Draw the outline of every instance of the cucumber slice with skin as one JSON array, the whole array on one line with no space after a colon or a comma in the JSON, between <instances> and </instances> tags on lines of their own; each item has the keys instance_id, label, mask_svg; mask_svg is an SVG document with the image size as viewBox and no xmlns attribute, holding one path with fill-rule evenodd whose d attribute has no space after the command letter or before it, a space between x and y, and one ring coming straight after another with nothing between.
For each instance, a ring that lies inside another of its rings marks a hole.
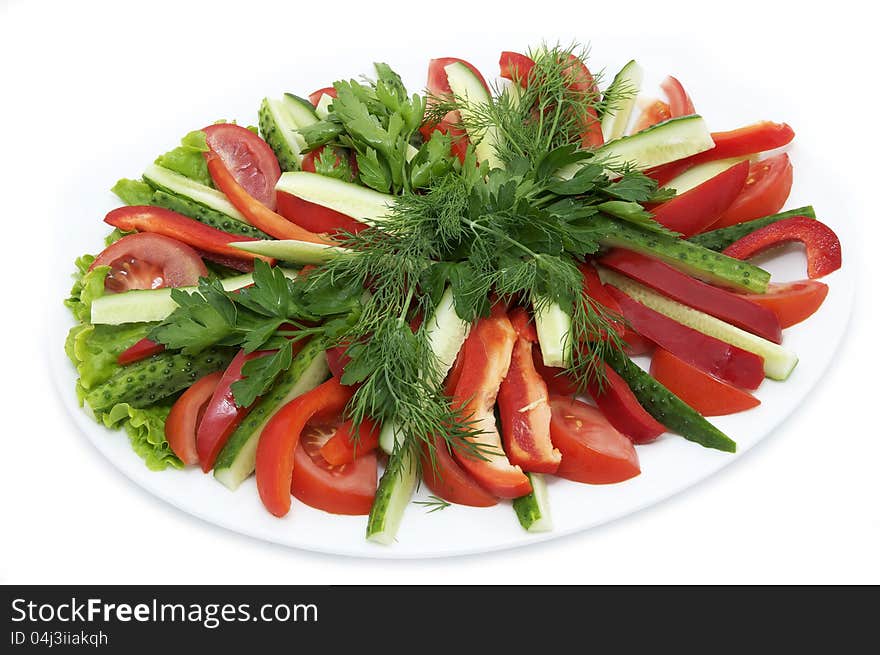
<instances>
[{"instance_id":1,"label":"cucumber slice with skin","mask_svg":"<svg viewBox=\"0 0 880 655\"><path fill-rule=\"evenodd\" d=\"M390 456L388 463L380 481L367 523L366 536L368 540L384 545L389 545L394 541L404 513L416 488L418 480L417 464L409 449L400 448Z\"/></svg>"},{"instance_id":2,"label":"cucumber slice with skin","mask_svg":"<svg viewBox=\"0 0 880 655\"><path fill-rule=\"evenodd\" d=\"M471 123L474 115L473 110L469 108L481 105L490 105L492 99L480 80L469 67L459 62L455 62L445 67L448 83L455 97L463 103L461 114L465 126ZM468 129L468 136L474 146L478 162L487 161L490 168L502 168L503 164L497 154L496 146L499 140L499 136L496 127L490 127L483 131L478 131L472 128Z\"/></svg>"},{"instance_id":3,"label":"cucumber slice with skin","mask_svg":"<svg viewBox=\"0 0 880 655\"><path fill-rule=\"evenodd\" d=\"M637 169L642 170L679 160L713 148L714 142L704 120L697 114L668 120L630 136L624 136L609 142L595 150L595 157L600 160L606 160L618 165L628 163ZM556 174L563 179L570 179L578 170L578 163L561 168Z\"/></svg>"},{"instance_id":4,"label":"cucumber slice with skin","mask_svg":"<svg viewBox=\"0 0 880 655\"><path fill-rule=\"evenodd\" d=\"M599 273L603 282L613 285L637 301L697 331L753 353L763 358L765 375L773 379L783 381L787 379L798 363L798 358L794 353L777 344L722 321L717 318L682 304L658 293L624 276L599 266Z\"/></svg>"},{"instance_id":5,"label":"cucumber slice with skin","mask_svg":"<svg viewBox=\"0 0 880 655\"><path fill-rule=\"evenodd\" d=\"M91 311L91 323L95 324L120 325L118 324L161 321L168 317L178 306L171 297L171 288L158 288L160 289L134 290L101 296L93 301ZM223 288L228 291L239 289L253 283L253 277L250 273L228 278L221 281ZM197 286L178 288L182 291L193 293L197 291Z\"/></svg>"},{"instance_id":6,"label":"cucumber slice with skin","mask_svg":"<svg viewBox=\"0 0 880 655\"><path fill-rule=\"evenodd\" d=\"M151 163L142 175L145 182L156 189L160 189L177 196L181 196L201 205L208 207L243 223L250 223L229 201L223 193L170 170Z\"/></svg>"},{"instance_id":7,"label":"cucumber slice with skin","mask_svg":"<svg viewBox=\"0 0 880 655\"><path fill-rule=\"evenodd\" d=\"M281 100L290 114L297 129L303 128L318 122L319 118L314 107L308 100L294 94L286 92Z\"/></svg>"},{"instance_id":8,"label":"cucumber slice with skin","mask_svg":"<svg viewBox=\"0 0 880 655\"><path fill-rule=\"evenodd\" d=\"M571 346L569 336L571 329L571 317L557 303L543 302L533 303L534 308L535 326L542 355L545 366L565 368L571 364Z\"/></svg>"},{"instance_id":9,"label":"cucumber slice with skin","mask_svg":"<svg viewBox=\"0 0 880 655\"><path fill-rule=\"evenodd\" d=\"M302 152L305 147L305 142L297 131L298 127L295 123L285 103L281 100L270 98L264 98L259 109L259 128L262 136L272 149L276 156L282 171L299 170L302 159Z\"/></svg>"},{"instance_id":10,"label":"cucumber slice with skin","mask_svg":"<svg viewBox=\"0 0 880 655\"><path fill-rule=\"evenodd\" d=\"M301 199L333 210L369 224L380 224L388 214L394 202L393 196L381 193L363 186L310 172L298 171L283 173L276 185L276 190L293 195Z\"/></svg>"},{"instance_id":11,"label":"cucumber slice with skin","mask_svg":"<svg viewBox=\"0 0 880 655\"><path fill-rule=\"evenodd\" d=\"M440 384L451 368L470 330L470 324L460 318L455 310L453 295L451 289L447 289L437 305L434 314L425 327L429 344L436 358L435 377L431 382L436 384ZM386 453L391 454L395 450L395 443L402 443L404 437L393 423L387 423L382 426L379 440L380 446Z\"/></svg>"},{"instance_id":12,"label":"cucumber slice with skin","mask_svg":"<svg viewBox=\"0 0 880 655\"><path fill-rule=\"evenodd\" d=\"M321 95L321 96L315 108L315 112L319 119L324 120L329 116L330 110L329 110L333 100L332 96L325 93Z\"/></svg>"},{"instance_id":13,"label":"cucumber slice with skin","mask_svg":"<svg viewBox=\"0 0 880 655\"><path fill-rule=\"evenodd\" d=\"M328 377L329 372L322 344L318 339L309 342L295 358L289 369L281 374L269 391L257 401L251 411L233 432L218 456L214 468L214 477L232 491L254 472L257 446L261 432L273 415L291 400L316 387Z\"/></svg>"},{"instance_id":14,"label":"cucumber slice with skin","mask_svg":"<svg viewBox=\"0 0 880 655\"><path fill-rule=\"evenodd\" d=\"M727 170L733 166L741 162L749 159L749 157L735 157L731 158L707 162L696 166L686 171L666 184L667 188L675 189L677 195L683 194Z\"/></svg>"},{"instance_id":15,"label":"cucumber slice with skin","mask_svg":"<svg viewBox=\"0 0 880 655\"><path fill-rule=\"evenodd\" d=\"M232 242L228 244L243 251L274 258L287 262L302 265L311 264L315 265L324 263L336 256L350 252L349 250L335 246L295 240L263 240L257 241Z\"/></svg>"},{"instance_id":16,"label":"cucumber slice with skin","mask_svg":"<svg viewBox=\"0 0 880 655\"><path fill-rule=\"evenodd\" d=\"M195 202L188 198L169 193L161 189L156 189L149 204L171 210L230 234L259 239L265 239L270 238L268 234L249 224Z\"/></svg>"},{"instance_id":17,"label":"cucumber slice with skin","mask_svg":"<svg viewBox=\"0 0 880 655\"><path fill-rule=\"evenodd\" d=\"M751 264L732 258L682 239L673 236L646 231L636 226L600 215L590 218L596 228L604 231L599 240L603 246L623 248L656 258L680 270L709 283L743 292L756 293L765 293L770 277L769 273Z\"/></svg>"},{"instance_id":18,"label":"cucumber slice with skin","mask_svg":"<svg viewBox=\"0 0 880 655\"><path fill-rule=\"evenodd\" d=\"M802 216L815 219L816 215L813 206L805 206L769 216L717 229L690 237L688 241L705 248L716 251L722 251L739 239L751 233L756 230L781 220L797 216Z\"/></svg>"},{"instance_id":19,"label":"cucumber slice with skin","mask_svg":"<svg viewBox=\"0 0 880 655\"><path fill-rule=\"evenodd\" d=\"M550 513L549 498L546 482L543 475L534 473L527 473L532 487L532 492L525 496L512 500L513 508L522 527L532 533L551 531L553 527Z\"/></svg>"},{"instance_id":20,"label":"cucumber slice with skin","mask_svg":"<svg viewBox=\"0 0 880 655\"><path fill-rule=\"evenodd\" d=\"M606 108L601 120L601 125L604 141L608 142L623 136L629 123L643 79L643 70L635 60L631 60L617 73L606 91L606 97L613 94L622 94L626 97L618 99L615 106Z\"/></svg>"}]
</instances>

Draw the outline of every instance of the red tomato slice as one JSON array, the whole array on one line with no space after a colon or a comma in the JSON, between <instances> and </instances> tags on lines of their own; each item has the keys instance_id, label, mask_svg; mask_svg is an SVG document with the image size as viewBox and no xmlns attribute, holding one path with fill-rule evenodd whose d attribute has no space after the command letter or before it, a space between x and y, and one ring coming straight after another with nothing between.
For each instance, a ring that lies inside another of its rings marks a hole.
<instances>
[{"instance_id":1,"label":"red tomato slice","mask_svg":"<svg viewBox=\"0 0 880 655\"><path fill-rule=\"evenodd\" d=\"M356 233L369 227L369 225L356 220L346 215L326 207L306 201L294 195L279 191L277 195L277 212L292 222L309 231L318 234L337 234L341 232Z\"/></svg>"},{"instance_id":2,"label":"red tomato slice","mask_svg":"<svg viewBox=\"0 0 880 655\"><path fill-rule=\"evenodd\" d=\"M533 60L527 56L516 52L506 51L502 51L499 62L500 76L506 79L517 82L521 87L526 88L528 84L528 79L535 64Z\"/></svg>"},{"instance_id":3,"label":"red tomato slice","mask_svg":"<svg viewBox=\"0 0 880 655\"><path fill-rule=\"evenodd\" d=\"M181 459L185 465L197 465L199 461L196 445L196 431L206 406L223 375L219 370L198 380L179 397L172 407L165 421L165 435L169 445L174 453Z\"/></svg>"},{"instance_id":4,"label":"red tomato slice","mask_svg":"<svg viewBox=\"0 0 880 655\"><path fill-rule=\"evenodd\" d=\"M364 419L359 427L356 440L353 431L353 421L349 419L341 424L322 446L320 452L324 460L332 466L339 466L351 463L361 456L373 451L378 447L380 431L379 427L369 419Z\"/></svg>"},{"instance_id":5,"label":"red tomato slice","mask_svg":"<svg viewBox=\"0 0 880 655\"><path fill-rule=\"evenodd\" d=\"M333 98L337 98L337 90L333 87L324 87L308 95L309 102L316 107L320 101L323 95L327 95Z\"/></svg>"},{"instance_id":6,"label":"red tomato slice","mask_svg":"<svg viewBox=\"0 0 880 655\"><path fill-rule=\"evenodd\" d=\"M752 163L749 168L749 173L742 190L726 211L711 226L711 230L777 213L785 203L790 193L793 180L793 168L787 153L782 154Z\"/></svg>"},{"instance_id":7,"label":"red tomato slice","mask_svg":"<svg viewBox=\"0 0 880 655\"><path fill-rule=\"evenodd\" d=\"M165 346L161 343L157 343L147 338L144 338L134 344L121 353L117 358L117 363L124 366L147 358L155 354L161 353L165 350Z\"/></svg>"},{"instance_id":8,"label":"red tomato slice","mask_svg":"<svg viewBox=\"0 0 880 655\"><path fill-rule=\"evenodd\" d=\"M337 420L353 393L353 389L341 385L335 378L331 378L314 389L296 398L287 404L271 418L262 431L257 447L255 466L257 487L262 502L269 512L276 516L284 516L290 510L296 453L303 430L311 422L320 425Z\"/></svg>"},{"instance_id":9,"label":"red tomato slice","mask_svg":"<svg viewBox=\"0 0 880 655\"><path fill-rule=\"evenodd\" d=\"M551 432L553 443L562 453L562 460L556 474L561 477L579 482L594 484L604 484L620 482L632 478L640 473L638 457L631 441L615 429L597 408L577 400L564 397L553 397L550 401L552 415Z\"/></svg>"},{"instance_id":10,"label":"red tomato slice","mask_svg":"<svg viewBox=\"0 0 880 655\"><path fill-rule=\"evenodd\" d=\"M772 311L776 316L782 328L787 328L803 321L818 310L828 293L828 285L815 280L804 280L778 284L770 283L765 294L748 294L743 297Z\"/></svg>"},{"instance_id":11,"label":"red tomato slice","mask_svg":"<svg viewBox=\"0 0 880 655\"><path fill-rule=\"evenodd\" d=\"M669 101L669 108L671 117L679 117L692 115L696 113L693 103L680 81L676 78L672 76L668 76L661 84L661 88L666 94Z\"/></svg>"},{"instance_id":12,"label":"red tomato slice","mask_svg":"<svg viewBox=\"0 0 880 655\"><path fill-rule=\"evenodd\" d=\"M152 289L164 287L176 287L197 285L199 277L207 276L207 270L202 260L193 248L170 237L151 233L138 233L125 236L109 246L96 257L89 270L99 266L109 266L110 270L105 279L105 291L116 293L134 289Z\"/></svg>"},{"instance_id":13,"label":"red tomato slice","mask_svg":"<svg viewBox=\"0 0 880 655\"><path fill-rule=\"evenodd\" d=\"M657 348L653 356L650 371L651 376L695 410L704 416L716 416L732 414L752 408L760 404L759 400L747 392L725 383L700 370L661 348Z\"/></svg>"},{"instance_id":14,"label":"red tomato slice","mask_svg":"<svg viewBox=\"0 0 880 655\"><path fill-rule=\"evenodd\" d=\"M294 452L293 471L290 493L303 503L333 514L346 515L369 515L376 492L378 475L376 453L372 451L361 454L353 462L342 465L332 465L322 455L323 448L338 430L336 428L309 425L304 429Z\"/></svg>"},{"instance_id":15,"label":"red tomato slice","mask_svg":"<svg viewBox=\"0 0 880 655\"><path fill-rule=\"evenodd\" d=\"M218 155L238 183L253 197L271 209L276 207L275 186L281 174L279 163L270 146L256 134L244 127L228 123L210 125L202 130L206 133L206 143L211 150Z\"/></svg>"},{"instance_id":16,"label":"red tomato slice","mask_svg":"<svg viewBox=\"0 0 880 655\"><path fill-rule=\"evenodd\" d=\"M480 486L465 469L460 466L448 448L445 441L435 437L432 458L427 445L423 446L421 454L421 463L422 479L430 491L437 496L453 503L477 507L487 507L497 504L498 499Z\"/></svg>"},{"instance_id":17,"label":"red tomato slice","mask_svg":"<svg viewBox=\"0 0 880 655\"><path fill-rule=\"evenodd\" d=\"M670 108L668 104L660 100L656 100L643 109L641 114L634 127L633 132L638 132L670 119L672 117Z\"/></svg>"},{"instance_id":18,"label":"red tomato slice","mask_svg":"<svg viewBox=\"0 0 880 655\"><path fill-rule=\"evenodd\" d=\"M750 164L744 160L699 185L652 209L655 220L672 230L680 233L687 237L705 230L708 226L716 223L726 210L736 202L749 176Z\"/></svg>"},{"instance_id":19,"label":"red tomato slice","mask_svg":"<svg viewBox=\"0 0 880 655\"><path fill-rule=\"evenodd\" d=\"M473 65L465 60L453 57L433 58L429 63L427 85L427 89L431 94L436 95L450 94L452 91L448 81L447 75L445 67L453 63L460 63L468 67L479 80L488 93L490 91L489 87L485 79L477 68Z\"/></svg>"}]
</instances>

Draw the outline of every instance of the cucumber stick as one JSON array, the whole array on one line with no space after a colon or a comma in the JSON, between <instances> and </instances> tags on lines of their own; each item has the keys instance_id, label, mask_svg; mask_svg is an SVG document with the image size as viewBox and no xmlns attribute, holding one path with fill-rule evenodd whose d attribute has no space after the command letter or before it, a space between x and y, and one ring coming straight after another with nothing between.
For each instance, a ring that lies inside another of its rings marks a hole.
<instances>
[{"instance_id":1,"label":"cucumber stick","mask_svg":"<svg viewBox=\"0 0 880 655\"><path fill-rule=\"evenodd\" d=\"M544 363L548 367L566 368L571 364L571 345L569 336L571 328L571 317L558 304L544 301L533 302L534 310L535 326Z\"/></svg>"},{"instance_id":2,"label":"cucumber stick","mask_svg":"<svg viewBox=\"0 0 880 655\"><path fill-rule=\"evenodd\" d=\"M164 320L178 307L172 298L170 288L160 288L158 289L134 290L101 296L93 301L91 311L91 323L96 324L119 325L125 323L151 322ZM220 282L227 292L239 289L253 283L253 277L250 273L224 279ZM199 288L194 287L180 287L178 290L193 294Z\"/></svg>"},{"instance_id":3,"label":"cucumber stick","mask_svg":"<svg viewBox=\"0 0 880 655\"><path fill-rule=\"evenodd\" d=\"M635 168L641 170L672 162L704 151L714 147L714 142L704 120L697 114L668 120L635 134L615 139L596 149L595 158L607 160L616 165L628 163ZM567 180L575 175L579 166L575 164L562 168L556 175Z\"/></svg>"},{"instance_id":4,"label":"cucumber stick","mask_svg":"<svg viewBox=\"0 0 880 655\"><path fill-rule=\"evenodd\" d=\"M604 141L608 142L623 136L630 121L643 78L643 69L632 59L614 77L605 94L605 102L614 102L611 106L606 106L601 121L601 125Z\"/></svg>"},{"instance_id":5,"label":"cucumber stick","mask_svg":"<svg viewBox=\"0 0 880 655\"><path fill-rule=\"evenodd\" d=\"M453 365L456 357L468 334L471 325L459 317L455 310L453 295L451 289L447 289L438 304L432 317L425 326L427 336L431 349L437 360L437 364L435 368L436 379L430 382L439 385ZM386 453L391 454L395 449L395 442L402 443L403 437L393 423L385 423L380 433L380 446Z\"/></svg>"},{"instance_id":6,"label":"cucumber stick","mask_svg":"<svg viewBox=\"0 0 880 655\"><path fill-rule=\"evenodd\" d=\"M241 222L250 224L248 220L232 205L223 193L170 170L151 163L142 175L145 182L155 189L162 190L174 195L183 197L221 213Z\"/></svg>"},{"instance_id":7,"label":"cucumber stick","mask_svg":"<svg viewBox=\"0 0 880 655\"><path fill-rule=\"evenodd\" d=\"M255 241L231 242L229 245L244 251L273 258L298 265L317 265L327 262L335 256L349 252L349 250L335 246L296 240L262 240Z\"/></svg>"},{"instance_id":8,"label":"cucumber stick","mask_svg":"<svg viewBox=\"0 0 880 655\"><path fill-rule=\"evenodd\" d=\"M251 411L233 432L218 456L214 468L214 477L228 488L233 491L254 471L257 446L261 432L273 415L291 400L316 387L327 378L329 371L321 340L311 340L295 358L289 369L281 374L270 390L257 401Z\"/></svg>"},{"instance_id":9,"label":"cucumber stick","mask_svg":"<svg viewBox=\"0 0 880 655\"><path fill-rule=\"evenodd\" d=\"M387 216L394 201L393 196L381 193L367 187L314 173L301 171L283 173L276 185L276 190L293 195L301 199L333 210L365 223L378 224Z\"/></svg>"},{"instance_id":10,"label":"cucumber stick","mask_svg":"<svg viewBox=\"0 0 880 655\"><path fill-rule=\"evenodd\" d=\"M399 448L389 458L388 463L380 481L367 523L366 536L368 540L384 545L389 545L394 541L405 510L416 488L418 481L417 463L410 449Z\"/></svg>"},{"instance_id":11,"label":"cucumber stick","mask_svg":"<svg viewBox=\"0 0 880 655\"><path fill-rule=\"evenodd\" d=\"M546 482L543 475L534 473L528 473L532 488L532 492L525 496L512 500L513 508L522 527L530 532L546 532L551 531L553 527L550 513L549 498Z\"/></svg>"},{"instance_id":12,"label":"cucumber stick","mask_svg":"<svg viewBox=\"0 0 880 655\"><path fill-rule=\"evenodd\" d=\"M689 307L660 294L623 275L600 267L599 272L602 280L614 286L644 305L697 331L753 353L763 358L765 375L776 380L786 380L799 362L797 356L792 352L773 342L752 334L693 308Z\"/></svg>"},{"instance_id":13,"label":"cucumber stick","mask_svg":"<svg viewBox=\"0 0 880 655\"><path fill-rule=\"evenodd\" d=\"M461 112L463 121L466 126L473 123L474 109L481 105L488 106L492 101L489 93L480 80L469 67L460 62L455 62L445 66L449 85L453 94L462 104ZM496 146L499 140L497 128L493 126L479 132L472 128L468 128L468 136L473 144L478 161L487 161L490 168L503 168L503 163L498 156Z\"/></svg>"}]
</instances>

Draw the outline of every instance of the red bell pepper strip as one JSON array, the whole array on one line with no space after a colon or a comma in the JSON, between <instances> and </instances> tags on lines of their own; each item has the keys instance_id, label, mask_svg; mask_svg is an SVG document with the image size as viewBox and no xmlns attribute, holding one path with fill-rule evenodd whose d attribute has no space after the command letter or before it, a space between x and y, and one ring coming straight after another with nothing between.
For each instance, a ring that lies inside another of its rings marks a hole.
<instances>
[{"instance_id":1,"label":"red bell pepper strip","mask_svg":"<svg viewBox=\"0 0 880 655\"><path fill-rule=\"evenodd\" d=\"M525 339L531 343L538 343L537 331L535 325L526 309L522 307L516 307L509 312L508 316L511 323L519 338Z\"/></svg>"},{"instance_id":2,"label":"red bell pepper strip","mask_svg":"<svg viewBox=\"0 0 880 655\"><path fill-rule=\"evenodd\" d=\"M513 348L510 366L498 392L498 405L502 428L501 433L505 451L511 464L520 466L523 471L539 473L555 473L561 460L561 453L554 448L550 438L550 411L547 386L535 368L532 353L534 344L528 339L518 335Z\"/></svg>"},{"instance_id":3,"label":"red bell pepper strip","mask_svg":"<svg viewBox=\"0 0 880 655\"><path fill-rule=\"evenodd\" d=\"M617 271L675 300L776 343L781 343L782 335L780 324L773 312L750 301L745 297L708 284L692 277L665 263L637 253L616 248L599 260L602 265Z\"/></svg>"},{"instance_id":4,"label":"red bell pepper strip","mask_svg":"<svg viewBox=\"0 0 880 655\"><path fill-rule=\"evenodd\" d=\"M236 405L230 385L243 378L242 368L247 361L274 351L256 351L247 355L242 349L230 362L205 409L197 431L196 442L200 465L205 473L212 469L217 456L234 430L250 411L250 407L240 407Z\"/></svg>"},{"instance_id":5,"label":"red bell pepper strip","mask_svg":"<svg viewBox=\"0 0 880 655\"><path fill-rule=\"evenodd\" d=\"M693 115L696 111L692 101L679 80L672 76L668 76L661 84L661 88L666 94L669 101L669 106L671 117L677 117Z\"/></svg>"},{"instance_id":6,"label":"red bell pepper strip","mask_svg":"<svg viewBox=\"0 0 880 655\"><path fill-rule=\"evenodd\" d=\"M680 160L644 171L648 176L653 178L662 186L691 168L699 164L715 160L751 155L782 147L793 140L795 133L789 125L764 121L730 131L712 133L712 138L715 144L714 148Z\"/></svg>"},{"instance_id":7,"label":"red bell pepper strip","mask_svg":"<svg viewBox=\"0 0 880 655\"><path fill-rule=\"evenodd\" d=\"M584 293L616 316L622 315L619 305L609 293L601 281L595 268L591 262L585 262L578 265L584 280ZM630 355L636 355L650 352L653 348L653 344L642 336L621 322L614 322L615 329L625 346L625 352Z\"/></svg>"},{"instance_id":8,"label":"red bell pepper strip","mask_svg":"<svg viewBox=\"0 0 880 655\"><path fill-rule=\"evenodd\" d=\"M369 419L363 419L355 437L353 421L349 420L342 423L337 430L321 448L320 453L329 464L336 466L344 465L352 462L358 457L374 450L378 447L380 430L377 425Z\"/></svg>"},{"instance_id":9,"label":"red bell pepper strip","mask_svg":"<svg viewBox=\"0 0 880 655\"><path fill-rule=\"evenodd\" d=\"M163 352L166 348L163 344L157 343L147 338L143 338L119 354L117 358L117 363L122 366L136 362L147 358L155 354Z\"/></svg>"},{"instance_id":10,"label":"red bell pepper strip","mask_svg":"<svg viewBox=\"0 0 880 655\"><path fill-rule=\"evenodd\" d=\"M743 188L749 173L749 162L742 161L699 185L652 209L654 219L666 227L687 237L699 233L717 221L723 213L736 199Z\"/></svg>"},{"instance_id":11,"label":"red bell pepper strip","mask_svg":"<svg viewBox=\"0 0 880 655\"><path fill-rule=\"evenodd\" d=\"M730 245L722 253L740 260L747 259L767 249L794 241L802 242L806 249L808 278L819 278L839 269L842 263L841 244L836 234L829 227L817 220L801 216L797 216L768 225L749 234Z\"/></svg>"},{"instance_id":12,"label":"red bell pepper strip","mask_svg":"<svg viewBox=\"0 0 880 655\"><path fill-rule=\"evenodd\" d=\"M635 443L647 443L655 439L666 431L665 427L657 421L643 408L626 382L609 366L605 363L605 378L601 386L596 380L589 382L588 391L599 408L611 424L620 432L631 439Z\"/></svg>"},{"instance_id":13,"label":"red bell pepper strip","mask_svg":"<svg viewBox=\"0 0 880 655\"><path fill-rule=\"evenodd\" d=\"M244 236L232 235L172 211L160 207L148 206L128 206L114 209L105 216L105 222L124 231L139 231L156 233L176 239L208 255L216 255L238 261L251 262L255 259L261 259L273 265L274 259L248 253L228 245L231 242L257 240Z\"/></svg>"},{"instance_id":14,"label":"red bell pepper strip","mask_svg":"<svg viewBox=\"0 0 880 655\"><path fill-rule=\"evenodd\" d=\"M611 285L609 290L621 306L624 315L633 327L652 341L700 369L738 387L756 389L764 378L763 359L757 355L699 332L676 321L638 302Z\"/></svg>"},{"instance_id":15,"label":"red bell pepper strip","mask_svg":"<svg viewBox=\"0 0 880 655\"><path fill-rule=\"evenodd\" d=\"M539 348L533 348L533 359L536 371L541 376L548 388L548 391L554 395L565 396L575 396L578 392L578 387L574 380L563 368L547 367L543 362L543 357Z\"/></svg>"},{"instance_id":16,"label":"red bell pepper strip","mask_svg":"<svg viewBox=\"0 0 880 655\"><path fill-rule=\"evenodd\" d=\"M452 406L459 409L472 428L481 431L479 435L466 438L478 448L479 456L463 449L456 450L455 454L462 467L485 489L494 495L504 498L516 498L531 492L531 485L528 478L519 466L513 465L504 453L493 410L502 381L507 375L516 338L516 333L507 317L503 306L499 304L493 307L491 315L478 321L471 331L463 346L461 374L452 399Z\"/></svg>"},{"instance_id":17,"label":"red bell pepper strip","mask_svg":"<svg viewBox=\"0 0 880 655\"><path fill-rule=\"evenodd\" d=\"M264 506L275 516L282 517L290 510L292 481L294 470L294 454L304 427L312 420L330 419L340 414L354 393L350 387L343 386L335 378L331 378L314 389L292 400L273 416L262 431L257 447L255 468L258 491Z\"/></svg>"},{"instance_id":18,"label":"red bell pepper strip","mask_svg":"<svg viewBox=\"0 0 880 655\"><path fill-rule=\"evenodd\" d=\"M792 282L776 284L770 282L765 293L761 294L749 294L742 296L750 301L766 308L774 313L783 329L801 322L817 311L822 304L828 292L828 286L816 280L801 280Z\"/></svg>"},{"instance_id":19,"label":"red bell pepper strip","mask_svg":"<svg viewBox=\"0 0 880 655\"><path fill-rule=\"evenodd\" d=\"M279 239L289 239L331 245L333 242L320 235L309 231L288 220L254 198L241 186L228 169L221 158L213 152L204 153L210 175L215 184L228 198L233 205L247 218L250 223L267 234Z\"/></svg>"},{"instance_id":20,"label":"red bell pepper strip","mask_svg":"<svg viewBox=\"0 0 880 655\"><path fill-rule=\"evenodd\" d=\"M479 485L465 469L461 467L443 439L435 437L433 441L434 447L432 452L427 444L423 444L420 457L421 461L422 480L433 494L450 502L462 505L478 507L486 507L498 504L498 499Z\"/></svg>"},{"instance_id":21,"label":"red bell pepper strip","mask_svg":"<svg viewBox=\"0 0 880 655\"><path fill-rule=\"evenodd\" d=\"M337 234L342 232L357 233L369 227L367 223L360 222L346 215L329 208L307 201L286 192L279 191L276 193L277 199L277 210L280 215L304 229L317 234ZM303 170L308 170L304 165Z\"/></svg>"},{"instance_id":22,"label":"red bell pepper strip","mask_svg":"<svg viewBox=\"0 0 880 655\"><path fill-rule=\"evenodd\" d=\"M664 349L658 348L655 352L651 363L650 374L660 383L703 416L718 416L736 413L752 408L760 404L759 400L747 392L725 383L687 363Z\"/></svg>"}]
</instances>

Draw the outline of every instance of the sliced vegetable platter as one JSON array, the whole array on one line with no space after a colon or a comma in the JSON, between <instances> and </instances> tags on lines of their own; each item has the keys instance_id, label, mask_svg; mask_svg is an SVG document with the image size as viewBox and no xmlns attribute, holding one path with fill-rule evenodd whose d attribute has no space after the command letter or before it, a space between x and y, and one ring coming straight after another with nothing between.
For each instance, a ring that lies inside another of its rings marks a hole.
<instances>
[{"instance_id":1,"label":"sliced vegetable platter","mask_svg":"<svg viewBox=\"0 0 880 655\"><path fill-rule=\"evenodd\" d=\"M784 331L784 349L797 354L798 364L785 383L766 379L753 394L762 404L739 414L710 418L713 424L736 441L736 454L701 447L674 434L665 434L652 443L635 446L640 474L615 484L581 484L545 474L553 529L548 532L526 532L507 499L488 509L444 504L423 484L407 508L390 547L363 540L367 518L324 513L294 498L290 512L280 519L266 511L252 475L233 494L195 467L152 473L134 453L124 435L101 428L78 407L76 396L69 392L77 376L63 357L54 359L63 397L76 421L96 446L125 474L170 503L211 522L270 541L322 551L382 557L430 556L481 551L534 542L593 526L658 501L729 464L786 417L821 376L843 332L853 291L848 258L843 268L822 279L831 289L821 308L806 321ZM794 185L784 209L813 205L819 217L842 236L847 218L844 200L834 197L827 186L816 182L824 175L819 158L805 146L810 137L799 131L792 147L787 148L794 166ZM760 106L760 113L742 116L730 110L716 79L702 79L689 70L689 77L680 76L698 109L713 132L746 125L763 118L794 121L771 106ZM105 178L77 184L75 195L84 230L61 245L62 262L84 252L98 253L104 231L94 229L107 212L120 205L99 192L114 182ZM255 106L261 96L276 97L288 89L303 96L339 77L373 76L368 52L365 56L335 62L334 71L322 77L304 70L284 77L281 90L276 79L266 79L254 92ZM751 260L772 274L773 282L805 279L804 254L796 248L788 248ZM221 98L215 98L213 114L195 117L180 134L170 134L153 153L171 151L180 135L220 117L245 125L257 124L256 107L250 113L237 97L234 116ZM678 72L667 63L662 71L648 58L639 58L645 75L633 123L642 109L652 110L645 97L663 98L664 74ZM423 90L428 59L444 52L426 52L423 64L404 58L387 62L402 75L411 93ZM600 88L605 89L617 69L637 53L611 48L588 60L591 70L606 66ZM498 53L483 53L479 47L476 53L450 53L467 58L490 80L498 75ZM152 159L120 160L119 176L136 177ZM66 334L71 320L61 310L53 324ZM633 360L647 370L652 358L636 355ZM603 272L604 281L613 283L614 273Z\"/></svg>"}]
</instances>

